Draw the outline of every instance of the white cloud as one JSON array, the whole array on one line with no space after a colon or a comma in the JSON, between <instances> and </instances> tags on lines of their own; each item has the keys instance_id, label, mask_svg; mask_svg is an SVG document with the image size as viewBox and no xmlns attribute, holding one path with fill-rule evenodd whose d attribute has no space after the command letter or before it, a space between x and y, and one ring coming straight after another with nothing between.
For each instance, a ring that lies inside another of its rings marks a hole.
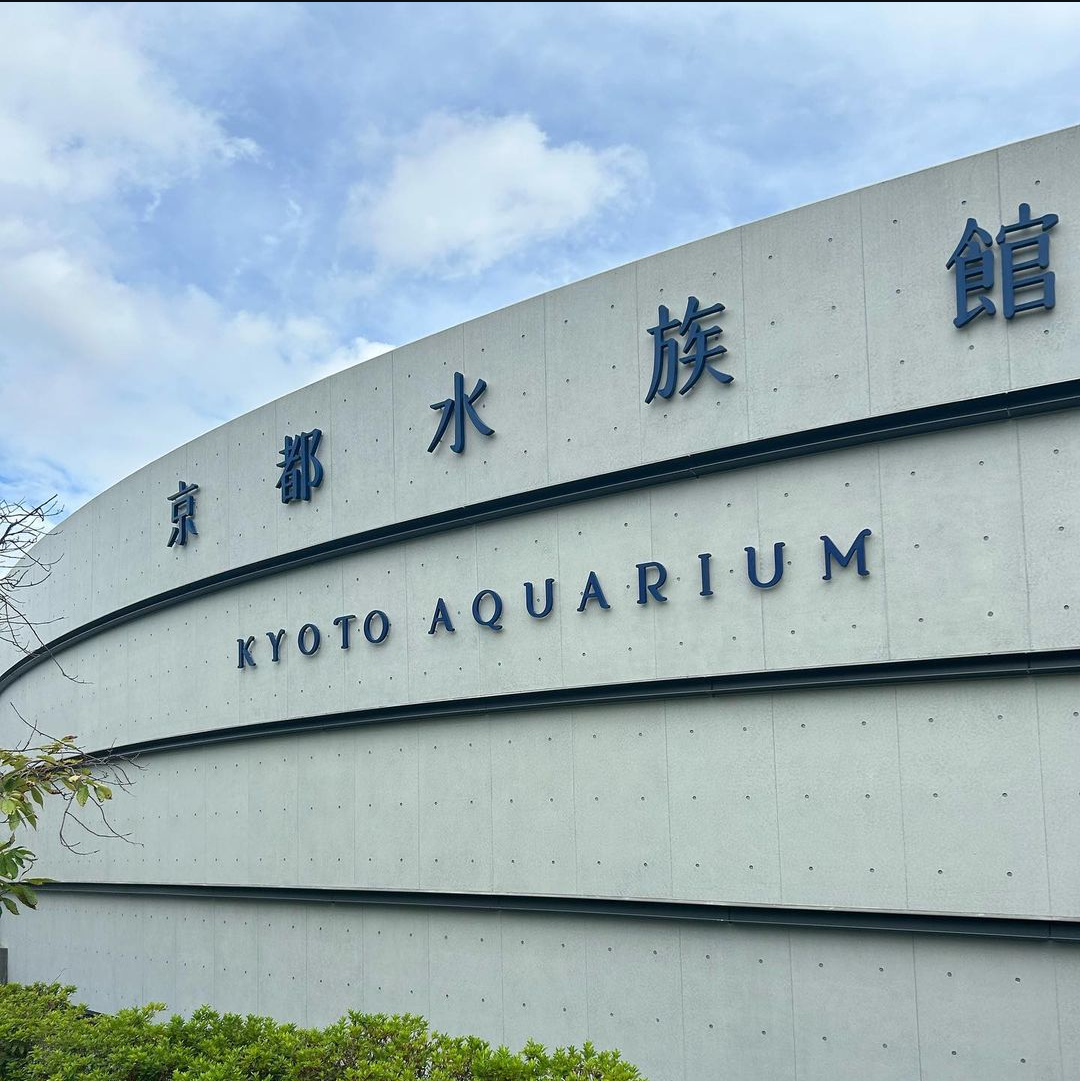
<instances>
[{"instance_id":1,"label":"white cloud","mask_svg":"<svg viewBox=\"0 0 1080 1081\"><path fill-rule=\"evenodd\" d=\"M334 350L326 360L319 364L308 380L313 382L360 363L391 352L395 347L391 344L370 340L361 336Z\"/></svg>"},{"instance_id":2,"label":"white cloud","mask_svg":"<svg viewBox=\"0 0 1080 1081\"><path fill-rule=\"evenodd\" d=\"M214 115L183 100L142 54L120 10L45 4L0 4L0 187L18 190L23 196L76 203L106 196L123 187L161 188L179 177L194 175L206 163L255 153L252 141L228 136Z\"/></svg>"},{"instance_id":3,"label":"white cloud","mask_svg":"<svg viewBox=\"0 0 1080 1081\"><path fill-rule=\"evenodd\" d=\"M57 491L68 511L134 469L232 416L313 380L331 357L337 368L364 355L360 342L345 354L335 333L319 318L274 317L230 309L201 288L126 282L115 268L125 262L109 240L117 226L152 211L163 191L208 169L256 152L253 142L228 135L217 116L187 100L156 68L138 40L138 21L122 8L11 4L0 6L0 374L4 389L0 473L6 497L35 499Z\"/></svg>"},{"instance_id":4,"label":"white cloud","mask_svg":"<svg viewBox=\"0 0 1080 1081\"><path fill-rule=\"evenodd\" d=\"M123 283L58 243L35 245L16 223L0 223L0 323L5 332L0 344L0 380L4 388L4 439L0 447L0 473L10 498L59 492L69 510L139 466L242 411L388 348L359 339L343 350L329 327L317 317L275 319L242 311L233 313L196 287L172 295Z\"/></svg>"},{"instance_id":5,"label":"white cloud","mask_svg":"<svg viewBox=\"0 0 1080 1081\"><path fill-rule=\"evenodd\" d=\"M586 222L604 208L623 200L645 168L643 156L627 145L598 150L577 142L556 147L529 116L515 115L498 118L437 116L430 117L396 155L383 185L357 184L351 191L345 231L358 243L371 249L382 266L394 269L426 269L452 273L477 273L535 241L560 236Z\"/></svg>"}]
</instances>

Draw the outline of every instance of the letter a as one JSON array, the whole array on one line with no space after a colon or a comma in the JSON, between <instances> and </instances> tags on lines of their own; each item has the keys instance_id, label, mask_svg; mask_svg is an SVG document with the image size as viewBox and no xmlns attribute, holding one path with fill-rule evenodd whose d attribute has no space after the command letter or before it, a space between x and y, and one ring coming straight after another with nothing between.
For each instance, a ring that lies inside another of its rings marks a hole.
<instances>
[{"instance_id":1,"label":"letter a","mask_svg":"<svg viewBox=\"0 0 1080 1081\"><path fill-rule=\"evenodd\" d=\"M590 571L587 580L577 611L583 612L590 600L596 600L602 609L609 609L610 605L607 601L602 589L595 571Z\"/></svg>"},{"instance_id":2,"label":"letter a","mask_svg":"<svg viewBox=\"0 0 1080 1081\"><path fill-rule=\"evenodd\" d=\"M444 599L440 597L437 602L429 630L427 634L434 635L437 629L440 625L444 626L449 632L454 633L455 629L453 625Z\"/></svg>"}]
</instances>

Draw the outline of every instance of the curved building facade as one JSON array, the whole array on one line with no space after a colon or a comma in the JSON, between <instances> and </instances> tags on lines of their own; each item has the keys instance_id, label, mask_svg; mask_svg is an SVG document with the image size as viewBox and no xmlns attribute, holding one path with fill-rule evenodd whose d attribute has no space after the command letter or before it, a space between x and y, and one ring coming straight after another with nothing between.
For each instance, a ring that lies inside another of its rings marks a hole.
<instances>
[{"instance_id":1,"label":"curved building facade","mask_svg":"<svg viewBox=\"0 0 1080 1081\"><path fill-rule=\"evenodd\" d=\"M349 369L245 415L154 462L87 504L41 543L42 558L62 557L31 601L70 680L43 656L6 658L1 697L47 730L77 731L83 746L136 753L143 768L109 813L135 843L103 842L81 857L62 850L47 822L37 840L51 885L36 914L0 921L12 979L70 981L95 1010L154 999L324 1024L347 1010L423 1013L437 1027L509 1043L616 1045L654 1081L712 1078L1046 1078L1080 1077L1080 367L1080 129L1071 129L849 194L692 243L510 307Z\"/></svg>"}]
</instances>

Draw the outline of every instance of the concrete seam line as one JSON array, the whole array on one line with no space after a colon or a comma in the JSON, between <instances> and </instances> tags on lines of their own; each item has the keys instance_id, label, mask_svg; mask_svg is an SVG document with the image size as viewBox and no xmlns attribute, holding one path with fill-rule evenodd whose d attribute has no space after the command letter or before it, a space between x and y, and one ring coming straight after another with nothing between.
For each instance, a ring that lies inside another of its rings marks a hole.
<instances>
[{"instance_id":1,"label":"concrete seam line","mask_svg":"<svg viewBox=\"0 0 1080 1081\"><path fill-rule=\"evenodd\" d=\"M1047 941L1080 942L1080 922L1055 919L842 909L813 909L778 906L742 906L649 899L586 898L573 896L521 895L321 887L135 883L68 882L54 881L37 887L43 893L146 897L181 897L206 900L273 901L285 903L371 905L524 912L602 917L642 918L783 927L793 930L872 931Z\"/></svg>"}]
</instances>

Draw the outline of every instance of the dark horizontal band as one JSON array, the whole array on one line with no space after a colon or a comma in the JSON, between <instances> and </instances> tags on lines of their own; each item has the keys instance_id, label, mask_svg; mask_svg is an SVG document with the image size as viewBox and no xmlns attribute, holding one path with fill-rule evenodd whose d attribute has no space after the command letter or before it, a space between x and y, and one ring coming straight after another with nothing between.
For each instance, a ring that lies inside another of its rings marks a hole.
<instances>
[{"instance_id":1,"label":"dark horizontal band","mask_svg":"<svg viewBox=\"0 0 1080 1081\"><path fill-rule=\"evenodd\" d=\"M574 897L551 895L525 895L332 888L142 883L52 882L37 888L46 893L85 894L263 902L368 905L587 916L621 917L813 929L911 933L1080 942L1080 923L1074 921L988 916L972 916L764 906L740 906L655 900Z\"/></svg>"},{"instance_id":2,"label":"dark horizontal band","mask_svg":"<svg viewBox=\"0 0 1080 1081\"><path fill-rule=\"evenodd\" d=\"M0 691L41 661L91 637L145 615L260 578L361 551L526 513L655 485L694 478L713 473L935 432L1080 407L1080 380L1072 380L854 420L697 453L534 489L368 530L223 571L124 606L69 631L19 660L0 676Z\"/></svg>"},{"instance_id":3,"label":"dark horizontal band","mask_svg":"<svg viewBox=\"0 0 1080 1081\"><path fill-rule=\"evenodd\" d=\"M714 697L738 694L845 688L966 679L1011 678L1080 672L1080 649L873 663L608 684L472 697L322 714L206 730L111 746L94 754L143 754L294 734L369 725L532 710L657 700Z\"/></svg>"}]
</instances>

